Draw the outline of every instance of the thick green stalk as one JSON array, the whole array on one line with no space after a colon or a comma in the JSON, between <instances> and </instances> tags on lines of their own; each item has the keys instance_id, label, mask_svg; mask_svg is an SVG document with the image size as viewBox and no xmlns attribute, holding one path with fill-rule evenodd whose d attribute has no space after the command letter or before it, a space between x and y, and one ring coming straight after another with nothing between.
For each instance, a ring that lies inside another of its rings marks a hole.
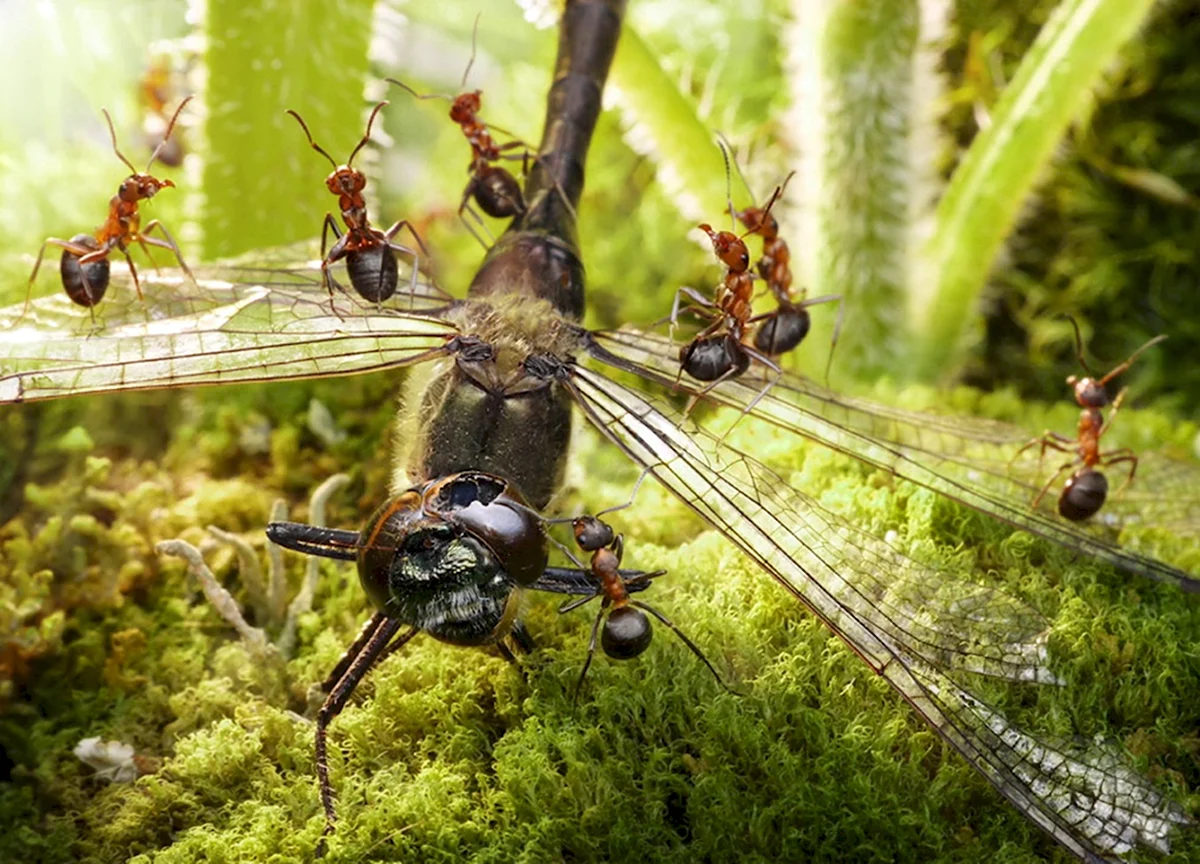
<instances>
[{"instance_id":1,"label":"thick green stalk","mask_svg":"<svg viewBox=\"0 0 1200 864\"><path fill-rule=\"evenodd\" d=\"M930 281L911 286L909 311L916 352L915 375L931 380L956 371L976 329L978 301L1001 245L1019 216L1021 206L1069 125L1086 105L1093 85L1152 10L1155 0L1064 0L1044 27L995 107L991 127L979 133L953 177L937 211L935 234L927 251Z\"/></svg>"},{"instance_id":2,"label":"thick green stalk","mask_svg":"<svg viewBox=\"0 0 1200 864\"><path fill-rule=\"evenodd\" d=\"M787 120L803 158L800 188L788 192L807 210L797 242L802 284L813 294L842 294L846 321L834 366L839 371L867 377L896 368L898 358L905 355L903 313L910 244L911 181L909 144L913 113L913 58L918 45L920 10L916 0L797 0L791 65L796 107ZM825 307L815 313L807 366L827 355L834 314Z\"/></svg>"},{"instance_id":3,"label":"thick green stalk","mask_svg":"<svg viewBox=\"0 0 1200 864\"><path fill-rule=\"evenodd\" d=\"M316 141L339 162L345 159L363 134L365 103L363 97L373 0L355 0L334 4L305 4L286 2L246 3L235 0L210 0L207 15L207 134L209 151L203 183L207 198L203 221L205 259L313 237L320 232L322 215L336 205L321 181L332 167L309 147L299 126L283 112L289 107L303 115Z\"/></svg>"}]
</instances>

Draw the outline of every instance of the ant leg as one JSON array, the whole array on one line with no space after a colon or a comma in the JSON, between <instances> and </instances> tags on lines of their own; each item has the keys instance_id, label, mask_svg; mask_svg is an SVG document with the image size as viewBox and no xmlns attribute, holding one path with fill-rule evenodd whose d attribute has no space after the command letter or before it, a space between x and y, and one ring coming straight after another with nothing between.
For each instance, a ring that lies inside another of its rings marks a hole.
<instances>
[{"instance_id":1,"label":"ant leg","mask_svg":"<svg viewBox=\"0 0 1200 864\"><path fill-rule=\"evenodd\" d=\"M458 210L458 216L473 236L483 247L488 252L494 244L495 239L482 218L469 203L479 185L477 179L473 177L467 186ZM464 215L465 210L487 234L490 242L484 240Z\"/></svg>"},{"instance_id":2,"label":"ant leg","mask_svg":"<svg viewBox=\"0 0 1200 864\"><path fill-rule=\"evenodd\" d=\"M1034 498L1031 504L1031 509L1036 510L1042 499L1064 471L1069 470L1081 461L1077 459L1063 464L1051 477Z\"/></svg>"},{"instance_id":3,"label":"ant leg","mask_svg":"<svg viewBox=\"0 0 1200 864\"><path fill-rule=\"evenodd\" d=\"M322 232L320 252L322 260L322 277L323 283L329 292L332 301L336 282L329 270L329 265L335 262L332 251L326 255L328 235L331 230L335 238L334 250L340 247L343 236L338 227L336 222L331 214L327 212L324 218Z\"/></svg>"},{"instance_id":4,"label":"ant leg","mask_svg":"<svg viewBox=\"0 0 1200 864\"><path fill-rule=\"evenodd\" d=\"M146 225L145 229L140 232L138 241L145 242L167 249L174 254L181 268L196 287L199 287L191 270L183 259L177 243L171 234L159 220L155 219ZM165 236L165 242L147 238L143 241L144 237L156 228Z\"/></svg>"},{"instance_id":5,"label":"ant leg","mask_svg":"<svg viewBox=\"0 0 1200 864\"><path fill-rule=\"evenodd\" d=\"M586 659L572 694L572 703L573 707L577 705L579 696L588 670L595 654L599 630L608 602L603 603L594 620L589 641Z\"/></svg>"},{"instance_id":6,"label":"ant leg","mask_svg":"<svg viewBox=\"0 0 1200 864\"><path fill-rule=\"evenodd\" d=\"M742 346L749 356L763 365L765 370L774 371L775 375L773 379L765 381L763 387L740 413L738 418L721 436L720 441L723 441L744 418L749 415L758 404L782 377L782 369L766 355L749 346ZM728 377L735 377L736 366L703 391L708 392Z\"/></svg>"},{"instance_id":7,"label":"ant leg","mask_svg":"<svg viewBox=\"0 0 1200 864\"><path fill-rule=\"evenodd\" d=\"M699 648L686 634L664 615L651 605L637 600L630 600L631 604L651 614L670 630L691 650L694 655L700 659L712 674L717 682L723 689L732 692L730 687L725 683L715 668Z\"/></svg>"},{"instance_id":8,"label":"ant leg","mask_svg":"<svg viewBox=\"0 0 1200 864\"><path fill-rule=\"evenodd\" d=\"M59 238L50 237L45 240L40 248L32 271L28 281L26 298L22 318L28 314L31 298L32 288L44 257L44 253L48 245L57 246L80 258L98 250L96 250L81 246Z\"/></svg>"},{"instance_id":9,"label":"ant leg","mask_svg":"<svg viewBox=\"0 0 1200 864\"><path fill-rule=\"evenodd\" d=\"M831 340L829 353L826 364L824 377L826 389L830 387L830 373L834 354L844 320L845 308L842 295L826 295L802 301L799 306L803 308L810 306L833 302L838 303L838 312Z\"/></svg>"},{"instance_id":10,"label":"ant leg","mask_svg":"<svg viewBox=\"0 0 1200 864\"><path fill-rule=\"evenodd\" d=\"M345 663L345 672L331 689L317 716L315 746L315 758L319 782L321 803L325 813L326 821L322 839L331 833L336 820L332 786L330 782L327 754L327 727L345 706L355 688L384 652L402 625L400 621L384 617L374 628L365 640L360 635L347 653L351 659L347 663L344 657L339 666ZM408 642L420 631L416 628L412 628L397 638L397 648Z\"/></svg>"},{"instance_id":11,"label":"ant leg","mask_svg":"<svg viewBox=\"0 0 1200 864\"><path fill-rule=\"evenodd\" d=\"M1101 464L1105 466L1111 466L1118 463L1128 462L1130 466L1127 478L1115 494L1120 495L1133 482L1139 460L1131 448L1120 448L1105 454Z\"/></svg>"},{"instance_id":12,"label":"ant leg","mask_svg":"<svg viewBox=\"0 0 1200 864\"><path fill-rule=\"evenodd\" d=\"M604 595L598 591L594 594L581 596L564 602L557 610L560 614L565 614L583 606L595 599Z\"/></svg>"},{"instance_id":13,"label":"ant leg","mask_svg":"<svg viewBox=\"0 0 1200 864\"><path fill-rule=\"evenodd\" d=\"M140 283L134 263L131 257L126 249L120 249L127 262L137 294L139 301L144 302L144 297L140 287ZM81 265L84 259L80 259Z\"/></svg>"}]
</instances>

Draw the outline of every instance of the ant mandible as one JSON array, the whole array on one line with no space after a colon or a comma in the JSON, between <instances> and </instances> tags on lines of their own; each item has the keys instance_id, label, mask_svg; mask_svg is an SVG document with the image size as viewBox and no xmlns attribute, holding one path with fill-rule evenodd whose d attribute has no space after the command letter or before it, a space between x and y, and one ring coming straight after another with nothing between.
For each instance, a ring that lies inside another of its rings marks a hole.
<instances>
[{"instance_id":1,"label":"ant mandible","mask_svg":"<svg viewBox=\"0 0 1200 864\"><path fill-rule=\"evenodd\" d=\"M1066 471L1079 466L1065 483L1058 502L1060 516L1072 521L1083 521L1098 512L1106 500L1108 489L1107 478L1096 468L1123 463L1129 463L1129 473L1118 494L1133 481L1139 459L1129 447L1104 452L1100 451L1100 439L1107 432L1127 392L1124 388L1111 403L1105 388L1108 382L1126 371L1143 352L1166 339L1166 335L1155 336L1137 349L1129 358L1102 377L1097 379L1084 358L1081 334L1077 322L1068 316L1075 333L1078 360L1088 375L1082 378L1072 375L1066 379L1081 410L1075 439L1049 431L1023 445L1014 456L1013 461L1031 447L1040 445L1039 464L1047 449L1076 454L1073 459L1060 466L1034 498L1031 507L1036 508L1057 479ZM1099 410L1111 405L1111 411L1106 421Z\"/></svg>"},{"instance_id":2,"label":"ant mandible","mask_svg":"<svg viewBox=\"0 0 1200 864\"><path fill-rule=\"evenodd\" d=\"M43 241L29 279L25 309L27 313L32 289L48 244L64 249L60 264L60 273L64 289L72 301L89 309L95 322L94 306L105 296L109 283L110 270L108 258L114 250L121 251L127 262L140 301L143 297L136 268L128 252L128 247L136 241L149 256L149 245L170 250L193 283L195 279L171 234L158 219L151 220L143 230L140 225L139 203L155 196L161 189L176 186L170 179L159 179L149 174L150 169L167 143L183 109L194 97L188 96L181 102L171 119L162 140L154 150L144 172L139 172L118 149L113 122L106 109L101 109L109 129L114 153L133 172L120 185L116 195L110 199L108 217L93 235L78 234L68 240L50 237ZM149 237L149 233L157 228L166 240Z\"/></svg>"},{"instance_id":3,"label":"ant mandible","mask_svg":"<svg viewBox=\"0 0 1200 864\"><path fill-rule=\"evenodd\" d=\"M421 239L407 219L398 221L384 232L371 227L363 194L367 182L364 174L352 166L355 156L369 141L374 120L387 101L376 104L369 117L365 133L344 164L340 165L314 141L306 123L296 111L289 109L285 111L299 123L312 149L326 158L335 169L325 178L325 185L339 200L339 207L345 227L345 234L340 231L332 214L327 211L323 223L321 249L323 282L333 298L335 282L329 267L345 257L350 281L357 293L369 302L380 303L394 295L398 281L398 267L392 249L411 257L413 263L410 290L415 291L418 263L417 251L391 241L401 229L407 227L423 252L428 253ZM329 231L334 233L335 242L326 255Z\"/></svg>"},{"instance_id":4,"label":"ant mandible","mask_svg":"<svg viewBox=\"0 0 1200 864\"><path fill-rule=\"evenodd\" d=\"M418 99L445 99L451 102L449 117L460 127L472 150L472 159L468 166L470 179L464 191L458 213L473 235L486 248L489 244L483 240L462 214L467 210L482 227L482 220L469 205L472 199L484 213L494 218L510 218L524 214L526 206L519 183L509 170L496 163L503 159L522 162L523 171L527 171L531 147L515 138L502 144L497 143L487 125L480 117L482 90L466 91L466 83L475 59L479 17L477 15L473 31L471 56L463 75L460 87L463 91L456 98L441 94L419 94L407 84L391 77L384 80L404 89ZM518 148L522 151L519 155L504 152ZM504 134L508 133L493 127Z\"/></svg>"}]
</instances>

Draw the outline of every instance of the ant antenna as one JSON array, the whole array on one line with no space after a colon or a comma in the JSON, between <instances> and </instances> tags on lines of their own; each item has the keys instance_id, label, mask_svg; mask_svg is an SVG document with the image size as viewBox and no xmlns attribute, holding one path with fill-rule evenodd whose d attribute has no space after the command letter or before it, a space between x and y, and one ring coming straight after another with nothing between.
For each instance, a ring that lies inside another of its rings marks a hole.
<instances>
[{"instance_id":1,"label":"ant antenna","mask_svg":"<svg viewBox=\"0 0 1200 864\"><path fill-rule=\"evenodd\" d=\"M1151 347L1160 343L1168 338L1166 334L1160 334L1152 338L1140 347L1124 362L1112 370L1098 382L1103 386L1110 380L1128 369L1139 355Z\"/></svg>"},{"instance_id":2,"label":"ant antenna","mask_svg":"<svg viewBox=\"0 0 1200 864\"><path fill-rule=\"evenodd\" d=\"M453 102L453 97L445 94L436 93L424 94L419 93L410 86L399 80L390 77L383 79L387 82L400 87L419 100L440 99Z\"/></svg>"},{"instance_id":3,"label":"ant antenna","mask_svg":"<svg viewBox=\"0 0 1200 864\"><path fill-rule=\"evenodd\" d=\"M338 163L322 148L314 141L307 125L300 115L295 111L291 109L287 109L285 113L292 115L300 125L306 136L312 149L324 156L336 170Z\"/></svg>"},{"instance_id":4,"label":"ant antenna","mask_svg":"<svg viewBox=\"0 0 1200 864\"><path fill-rule=\"evenodd\" d=\"M727 198L728 212L731 217L731 226L736 232L736 218L734 215L735 211L732 202L732 176L730 164L731 162L727 144L723 136L718 134L718 145L723 158L727 183Z\"/></svg>"},{"instance_id":5,"label":"ant antenna","mask_svg":"<svg viewBox=\"0 0 1200 864\"><path fill-rule=\"evenodd\" d=\"M135 175L139 173L129 160L118 149L113 122L106 108L102 108L102 113L106 119L110 134L113 150L120 160L130 169L131 173Z\"/></svg>"},{"instance_id":6,"label":"ant antenna","mask_svg":"<svg viewBox=\"0 0 1200 864\"><path fill-rule=\"evenodd\" d=\"M751 198L755 197L748 181L741 169L739 164L736 159L732 159L733 169L737 174L746 192L750 194ZM734 149L732 145L725 136L721 132L717 132L716 136L721 144L730 151ZM728 169L728 159L727 161L727 171Z\"/></svg>"},{"instance_id":7,"label":"ant antenna","mask_svg":"<svg viewBox=\"0 0 1200 864\"><path fill-rule=\"evenodd\" d=\"M347 167L350 167L356 155L369 141L374 120L381 109L390 103L386 101L381 101L375 107L370 115L365 133L359 143L351 153L346 163Z\"/></svg>"},{"instance_id":8,"label":"ant antenna","mask_svg":"<svg viewBox=\"0 0 1200 864\"><path fill-rule=\"evenodd\" d=\"M1080 328L1075 318L1069 314L1063 314L1071 324L1073 328L1075 337L1077 352L1077 357L1081 365L1088 375L1094 377L1096 373L1090 368L1085 360Z\"/></svg>"},{"instance_id":9,"label":"ant antenna","mask_svg":"<svg viewBox=\"0 0 1200 864\"><path fill-rule=\"evenodd\" d=\"M465 91L468 77L476 58L477 40L478 26L482 13L478 12L474 20L472 35L472 50L470 59L465 69L460 87L460 91Z\"/></svg>"},{"instance_id":10,"label":"ant antenna","mask_svg":"<svg viewBox=\"0 0 1200 864\"><path fill-rule=\"evenodd\" d=\"M152 165L168 142L178 119L184 107L194 98L194 94L188 96L183 99L173 115L167 127L162 139L152 153L145 172L143 172L148 174Z\"/></svg>"}]
</instances>

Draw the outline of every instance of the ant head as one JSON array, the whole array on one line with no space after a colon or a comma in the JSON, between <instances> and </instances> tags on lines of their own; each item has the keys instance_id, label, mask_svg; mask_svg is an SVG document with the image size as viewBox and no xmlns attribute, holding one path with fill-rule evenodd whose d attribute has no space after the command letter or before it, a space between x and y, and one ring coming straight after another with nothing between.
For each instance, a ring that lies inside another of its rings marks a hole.
<instances>
[{"instance_id":1,"label":"ant head","mask_svg":"<svg viewBox=\"0 0 1200 864\"><path fill-rule=\"evenodd\" d=\"M735 211L734 215L743 225L746 229L746 234L758 233L766 239L772 239L778 235L778 224L776 219L768 210L750 207L742 211Z\"/></svg>"},{"instance_id":2,"label":"ant head","mask_svg":"<svg viewBox=\"0 0 1200 864\"><path fill-rule=\"evenodd\" d=\"M593 516L587 515L574 519L572 523L575 538L577 543L584 552L593 552L611 545L614 541L614 532L608 524Z\"/></svg>"},{"instance_id":3,"label":"ant head","mask_svg":"<svg viewBox=\"0 0 1200 864\"><path fill-rule=\"evenodd\" d=\"M124 202L133 203L154 197L162 188L176 186L170 179L160 180L148 174L134 173L123 181L118 190L118 197Z\"/></svg>"},{"instance_id":4,"label":"ant head","mask_svg":"<svg viewBox=\"0 0 1200 864\"><path fill-rule=\"evenodd\" d=\"M734 273L745 273L749 266L749 254L746 246L742 239L732 232L725 231L715 232L710 225L701 223L698 227L708 235L712 243L715 255Z\"/></svg>"},{"instance_id":5,"label":"ant head","mask_svg":"<svg viewBox=\"0 0 1200 864\"><path fill-rule=\"evenodd\" d=\"M643 653L652 641L653 630L649 620L640 610L631 606L623 606L612 610L605 622L601 635L601 645L606 655L614 659L630 659Z\"/></svg>"},{"instance_id":6,"label":"ant head","mask_svg":"<svg viewBox=\"0 0 1200 864\"><path fill-rule=\"evenodd\" d=\"M455 98L450 110L450 117L452 121L460 125L474 120L481 107L481 90L476 90L462 93Z\"/></svg>"},{"instance_id":7,"label":"ant head","mask_svg":"<svg viewBox=\"0 0 1200 864\"><path fill-rule=\"evenodd\" d=\"M1081 379L1071 374L1067 379L1067 384L1073 387L1076 400L1079 405L1084 408L1102 408L1108 405L1110 401L1103 383L1089 376Z\"/></svg>"},{"instance_id":8,"label":"ant head","mask_svg":"<svg viewBox=\"0 0 1200 864\"><path fill-rule=\"evenodd\" d=\"M366 179L362 172L347 165L338 166L326 177L325 184L331 193L338 196L353 196L361 192L366 186Z\"/></svg>"}]
</instances>

